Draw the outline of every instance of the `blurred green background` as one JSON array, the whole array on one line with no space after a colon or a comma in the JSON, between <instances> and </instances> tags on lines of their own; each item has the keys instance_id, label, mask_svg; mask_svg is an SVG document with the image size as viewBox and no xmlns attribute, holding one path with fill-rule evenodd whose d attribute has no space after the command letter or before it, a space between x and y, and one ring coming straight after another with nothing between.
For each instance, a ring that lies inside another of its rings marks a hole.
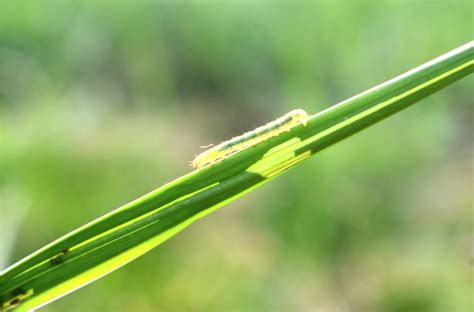
<instances>
[{"instance_id":1,"label":"blurred green background","mask_svg":"<svg viewBox=\"0 0 474 312\"><path fill-rule=\"evenodd\" d=\"M0 18L0 268L9 265L69 231L191 170L188 163L207 143L216 143L252 129L297 107L315 113L469 41L474 33L472 1L304 1L233 1L157 2L109 1L35 2L1 1ZM473 282L473 202L473 132L472 78L466 78L395 116L310 159L287 174L200 221L140 259L46 307L41 311L467 311L472 304Z\"/></svg>"}]
</instances>

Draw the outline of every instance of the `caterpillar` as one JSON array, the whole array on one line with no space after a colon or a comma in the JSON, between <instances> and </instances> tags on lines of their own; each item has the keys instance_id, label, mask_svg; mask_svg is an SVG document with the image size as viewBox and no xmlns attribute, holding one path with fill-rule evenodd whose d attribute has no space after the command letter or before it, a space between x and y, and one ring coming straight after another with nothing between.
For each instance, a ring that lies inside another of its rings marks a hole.
<instances>
[{"instance_id":1,"label":"caterpillar","mask_svg":"<svg viewBox=\"0 0 474 312\"><path fill-rule=\"evenodd\" d=\"M301 109L295 109L273 121L244 134L223 142L199 154L191 163L194 169L199 169L217 162L231 155L253 146L270 138L277 136L282 133L290 130L295 126L302 124L305 126L309 117L305 111Z\"/></svg>"}]
</instances>

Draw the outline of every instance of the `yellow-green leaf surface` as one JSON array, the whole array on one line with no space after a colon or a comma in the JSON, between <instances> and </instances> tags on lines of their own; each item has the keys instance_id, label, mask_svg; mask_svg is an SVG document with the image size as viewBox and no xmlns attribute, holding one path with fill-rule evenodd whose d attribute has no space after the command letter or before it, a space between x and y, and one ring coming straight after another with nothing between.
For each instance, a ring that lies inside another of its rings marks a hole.
<instances>
[{"instance_id":1,"label":"yellow-green leaf surface","mask_svg":"<svg viewBox=\"0 0 474 312\"><path fill-rule=\"evenodd\" d=\"M242 151L215 164L193 172L165 185L158 189L83 226L46 246L3 271L0 276L0 304L1 308L35 309L97 279L147 252L197 220L274 178L319 151L399 111L471 73L474 67L474 48L471 42L402 75L366 91L310 117L306 126L301 124L282 134Z\"/></svg>"}]
</instances>

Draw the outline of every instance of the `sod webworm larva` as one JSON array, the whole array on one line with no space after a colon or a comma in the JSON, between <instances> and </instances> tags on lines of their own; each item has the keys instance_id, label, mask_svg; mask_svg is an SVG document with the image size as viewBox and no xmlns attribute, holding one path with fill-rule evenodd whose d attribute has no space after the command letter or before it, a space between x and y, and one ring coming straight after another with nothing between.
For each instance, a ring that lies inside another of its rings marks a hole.
<instances>
[{"instance_id":1,"label":"sod webworm larva","mask_svg":"<svg viewBox=\"0 0 474 312\"><path fill-rule=\"evenodd\" d=\"M193 169L198 169L215 163L229 156L269 139L269 138L277 136L282 133L290 130L295 126L301 124L306 125L309 116L303 109L295 109L273 121L244 134L223 142L201 153L192 162Z\"/></svg>"}]
</instances>

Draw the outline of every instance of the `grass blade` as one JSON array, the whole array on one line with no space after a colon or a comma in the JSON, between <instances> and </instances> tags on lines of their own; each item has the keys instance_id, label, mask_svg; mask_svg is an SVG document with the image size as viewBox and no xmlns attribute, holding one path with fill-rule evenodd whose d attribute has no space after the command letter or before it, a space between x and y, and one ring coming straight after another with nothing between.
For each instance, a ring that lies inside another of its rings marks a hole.
<instances>
[{"instance_id":1,"label":"grass blade","mask_svg":"<svg viewBox=\"0 0 474 312\"><path fill-rule=\"evenodd\" d=\"M3 271L0 277L0 307L7 308L17 305L22 309L30 309L39 307L97 279L147 252L197 220L274 178L319 151L401 110L473 72L474 66L474 48L472 41L438 58L310 117L307 126L300 125L287 132L234 155L216 164L188 174L114 211L83 226L46 246Z\"/></svg>"}]
</instances>

